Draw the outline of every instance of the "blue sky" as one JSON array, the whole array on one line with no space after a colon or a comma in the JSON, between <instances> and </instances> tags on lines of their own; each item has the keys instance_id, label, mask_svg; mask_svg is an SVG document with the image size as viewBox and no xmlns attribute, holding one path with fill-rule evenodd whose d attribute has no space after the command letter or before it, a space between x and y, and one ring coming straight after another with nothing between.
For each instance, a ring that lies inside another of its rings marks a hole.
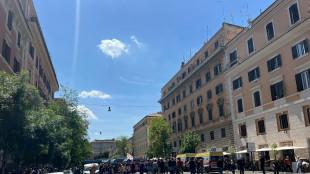
<instances>
[{"instance_id":1,"label":"blue sky","mask_svg":"<svg viewBox=\"0 0 310 174\"><path fill-rule=\"evenodd\" d=\"M77 90L80 95L79 108L88 113L90 123L89 132L90 140L116 138L121 135L130 137L133 132L133 126L146 115L161 111L161 106L157 101L161 98L160 89L179 71L183 56L187 62L191 56L202 47L204 42L220 29L225 15L225 21L236 25L247 26L247 20L250 16L253 20L275 0L222 0L222 4L219 0L94 0L33 0L54 66L59 83ZM108 113L108 106L112 108Z\"/></svg>"}]
</instances>

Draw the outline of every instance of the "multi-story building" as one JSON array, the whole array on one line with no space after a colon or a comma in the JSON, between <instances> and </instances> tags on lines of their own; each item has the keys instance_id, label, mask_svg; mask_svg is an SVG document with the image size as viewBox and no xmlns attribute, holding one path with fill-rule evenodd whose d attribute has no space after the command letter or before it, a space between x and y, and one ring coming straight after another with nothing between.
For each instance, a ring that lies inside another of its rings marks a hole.
<instances>
[{"instance_id":1,"label":"multi-story building","mask_svg":"<svg viewBox=\"0 0 310 174\"><path fill-rule=\"evenodd\" d=\"M115 143L115 139L98 140L97 140L96 139L90 143L92 144L92 149L95 155L100 153L102 152L109 151L109 149L115 149L116 145Z\"/></svg>"},{"instance_id":2,"label":"multi-story building","mask_svg":"<svg viewBox=\"0 0 310 174\"><path fill-rule=\"evenodd\" d=\"M229 107L226 97L224 70L224 57L225 53L224 50L226 46L237 34L243 30L243 27L236 26L224 22L222 28L207 42L203 46L186 64L182 63L181 68L177 73L161 90L162 96L159 102L162 106L162 110L164 117L166 117L173 131L171 141L173 148L173 152L177 154L181 145L181 138L189 130L198 134L201 140L197 151L200 152L217 148L228 149L228 141L233 141L233 130Z\"/></svg>"},{"instance_id":3,"label":"multi-story building","mask_svg":"<svg viewBox=\"0 0 310 174\"><path fill-rule=\"evenodd\" d=\"M145 153L149 148L151 145L151 144L148 138L149 132L149 127L152 119L156 117L160 117L163 115L159 114L151 114L146 116L142 119L135 125L133 127L134 130L132 138L133 147L132 152L133 150L132 155L135 157L146 157Z\"/></svg>"},{"instance_id":4,"label":"multi-story building","mask_svg":"<svg viewBox=\"0 0 310 174\"><path fill-rule=\"evenodd\" d=\"M54 92L59 90L59 87L54 68L47 47L32 0L1 0L0 5L0 70L4 71L10 74L14 74L22 70L28 71L30 75L30 84L34 85L40 92L40 95L46 100L54 98Z\"/></svg>"},{"instance_id":5,"label":"multi-story building","mask_svg":"<svg viewBox=\"0 0 310 174\"><path fill-rule=\"evenodd\" d=\"M280 156L288 156L294 158L294 154L304 158L309 158L310 136L310 64L309 45L308 41L310 38L310 12L309 8L310 4L309 0L277 0L264 11L254 20L249 22L250 26L241 32L226 45L225 54L225 64L228 69L225 73L227 93L228 94L226 100L229 101L230 107L229 111L232 115L232 119L234 131L234 140L236 148L240 151L246 148L246 142L255 143L256 150L268 156L271 144L276 143L281 151Z\"/></svg>"}]
</instances>

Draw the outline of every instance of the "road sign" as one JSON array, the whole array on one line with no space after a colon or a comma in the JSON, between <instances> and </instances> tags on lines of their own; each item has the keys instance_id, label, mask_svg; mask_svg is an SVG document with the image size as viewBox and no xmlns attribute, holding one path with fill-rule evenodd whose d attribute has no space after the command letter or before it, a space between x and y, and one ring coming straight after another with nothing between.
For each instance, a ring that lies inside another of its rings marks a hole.
<instances>
[{"instance_id":1,"label":"road sign","mask_svg":"<svg viewBox=\"0 0 310 174\"><path fill-rule=\"evenodd\" d=\"M255 143L246 143L247 151L248 152L255 152L256 151L255 147Z\"/></svg>"}]
</instances>

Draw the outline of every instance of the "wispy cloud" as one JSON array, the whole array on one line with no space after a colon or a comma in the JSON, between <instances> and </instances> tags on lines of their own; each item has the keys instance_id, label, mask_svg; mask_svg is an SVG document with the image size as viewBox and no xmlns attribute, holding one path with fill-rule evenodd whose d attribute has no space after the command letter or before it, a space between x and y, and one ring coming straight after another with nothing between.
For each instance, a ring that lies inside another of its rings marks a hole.
<instances>
[{"instance_id":1,"label":"wispy cloud","mask_svg":"<svg viewBox=\"0 0 310 174\"><path fill-rule=\"evenodd\" d=\"M112 98L111 95L107 94L97 90L93 90L88 92L86 91L82 91L78 96L82 98L89 98L87 97L94 98L106 99L110 99Z\"/></svg>"},{"instance_id":2,"label":"wispy cloud","mask_svg":"<svg viewBox=\"0 0 310 174\"><path fill-rule=\"evenodd\" d=\"M93 112L84 105L79 105L78 107L77 105L77 110L81 113L86 115L87 117L87 119L93 120L97 120L98 119Z\"/></svg>"},{"instance_id":3,"label":"wispy cloud","mask_svg":"<svg viewBox=\"0 0 310 174\"><path fill-rule=\"evenodd\" d=\"M134 77L130 79L127 79L121 76L118 78L123 82L128 84L139 85L157 85L157 82L155 80L151 79L142 79L139 77Z\"/></svg>"},{"instance_id":4,"label":"wispy cloud","mask_svg":"<svg viewBox=\"0 0 310 174\"><path fill-rule=\"evenodd\" d=\"M133 42L137 44L138 48L139 47L143 46L143 44L137 40L139 39L135 38L137 37L133 35L133 36L130 37Z\"/></svg>"},{"instance_id":5,"label":"wispy cloud","mask_svg":"<svg viewBox=\"0 0 310 174\"><path fill-rule=\"evenodd\" d=\"M98 46L104 54L108 55L108 56L112 57L112 59L116 58L120 56L124 53L128 53L129 52L129 48L125 44L120 41L116 39L111 39L113 40L101 40L101 44L98 45Z\"/></svg>"}]
</instances>

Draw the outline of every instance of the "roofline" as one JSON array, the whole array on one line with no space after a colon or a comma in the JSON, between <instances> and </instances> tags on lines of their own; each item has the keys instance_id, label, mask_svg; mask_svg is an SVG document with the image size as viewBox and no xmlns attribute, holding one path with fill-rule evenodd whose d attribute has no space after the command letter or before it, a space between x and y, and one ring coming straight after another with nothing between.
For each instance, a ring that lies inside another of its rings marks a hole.
<instances>
[{"instance_id":1,"label":"roofline","mask_svg":"<svg viewBox=\"0 0 310 174\"><path fill-rule=\"evenodd\" d=\"M144 117L133 126L133 128L137 125L144 119L148 117L162 117L162 113L161 115L160 113L161 116L151 116L152 114L148 115L147 115Z\"/></svg>"}]
</instances>

